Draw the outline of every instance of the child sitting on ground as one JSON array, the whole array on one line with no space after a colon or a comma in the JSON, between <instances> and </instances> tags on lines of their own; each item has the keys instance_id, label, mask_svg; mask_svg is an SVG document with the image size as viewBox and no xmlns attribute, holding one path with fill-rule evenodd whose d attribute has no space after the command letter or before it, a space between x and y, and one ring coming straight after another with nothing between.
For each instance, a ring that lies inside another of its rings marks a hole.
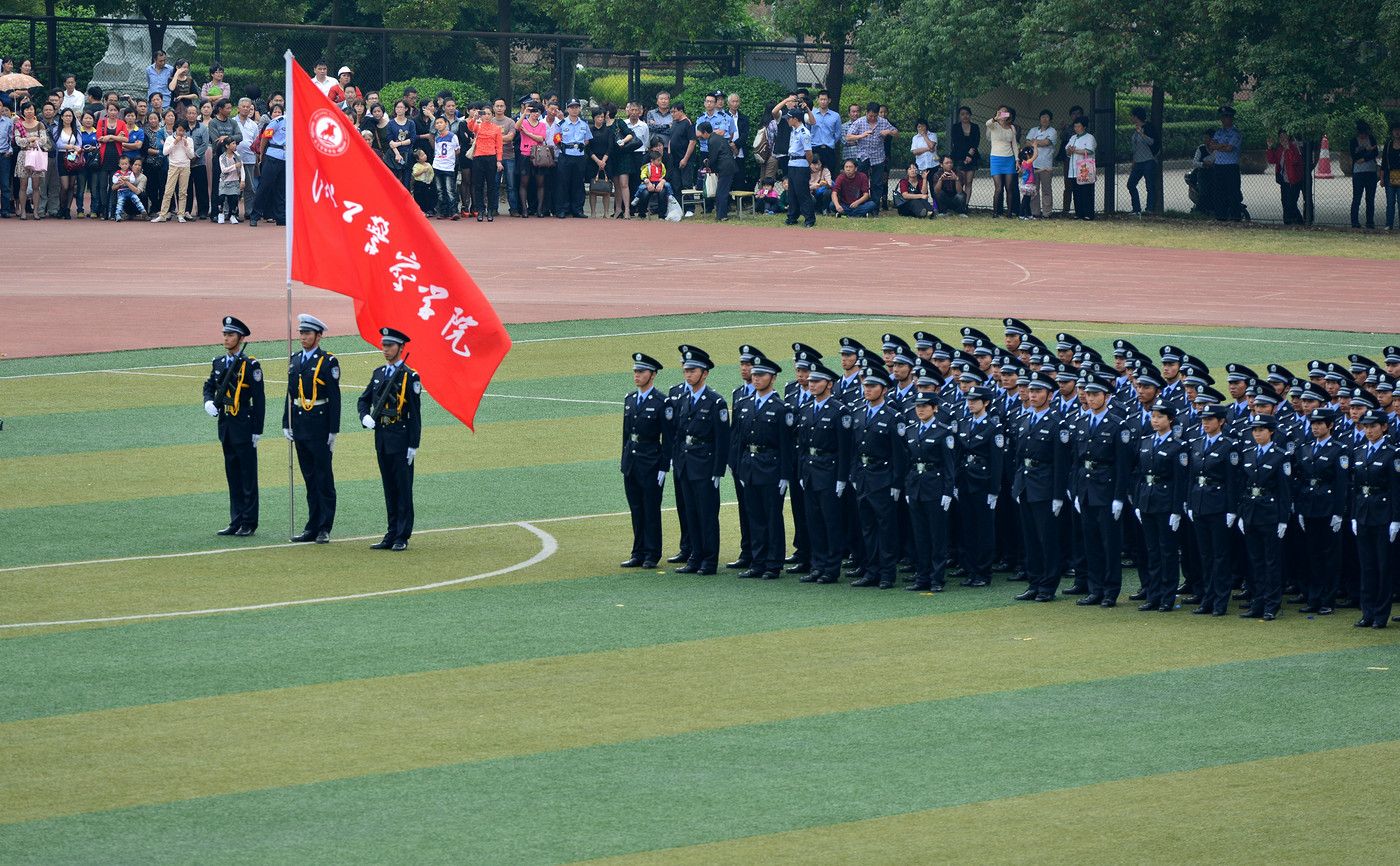
<instances>
[{"instance_id":1,"label":"child sitting on ground","mask_svg":"<svg viewBox=\"0 0 1400 866\"><path fill-rule=\"evenodd\" d=\"M775 186L775 179L771 177L766 177L761 180L759 188L755 192L755 212L760 215L781 213L785 211L779 204L780 195Z\"/></svg>"},{"instance_id":2,"label":"child sitting on ground","mask_svg":"<svg viewBox=\"0 0 1400 866\"><path fill-rule=\"evenodd\" d=\"M112 191L116 197L115 214L116 222L122 222L128 205L134 206L140 215L145 216L147 212L145 207L139 199L139 190L134 180L130 158L126 156L121 156L118 163L118 170L112 175L111 182Z\"/></svg>"},{"instance_id":3,"label":"child sitting on ground","mask_svg":"<svg viewBox=\"0 0 1400 866\"><path fill-rule=\"evenodd\" d=\"M633 208L640 218L646 220L653 201L657 215L664 218L667 204L670 194L670 186L666 179L666 170L662 160L663 152L659 149L655 149L651 151L649 162L640 169L641 187L633 201Z\"/></svg>"}]
</instances>

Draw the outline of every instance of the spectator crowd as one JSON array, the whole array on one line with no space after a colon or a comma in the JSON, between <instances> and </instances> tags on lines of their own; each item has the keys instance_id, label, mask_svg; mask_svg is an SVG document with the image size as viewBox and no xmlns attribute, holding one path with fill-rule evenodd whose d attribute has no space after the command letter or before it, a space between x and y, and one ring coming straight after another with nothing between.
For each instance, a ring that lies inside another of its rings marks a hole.
<instances>
[{"instance_id":1,"label":"spectator crowd","mask_svg":"<svg viewBox=\"0 0 1400 866\"><path fill-rule=\"evenodd\" d=\"M1094 218L1099 144L1081 107L1073 106L1062 124L1048 107L1022 125L1014 108L1002 104L985 119L962 105L943 139L925 117L915 120L906 160L887 106L875 102L833 107L829 92L800 88L757 112L736 94L715 91L691 107L661 91L650 109L637 103L589 105L548 92L462 104L449 90L423 95L410 85L392 104L354 84L354 71L343 65L332 78L324 60L314 66L314 83L342 110L428 216L443 220L547 217L684 218L711 211L719 222L729 219L731 200L814 226L816 217L869 219L889 210L910 218L967 217L974 187L990 177L992 219ZM0 95L0 217L172 221L283 222L284 94L245 83L240 94L216 63L198 83L188 61L157 51L145 72L145 94L78 90L75 76L66 75L57 89L17 88ZM1223 222L1250 219L1240 188L1241 135L1231 107L1222 107L1218 126L1204 131L1186 179L1196 209ZM1352 226L1375 228L1376 189L1383 190L1384 228L1393 229L1400 192L1400 122L1381 140L1363 121L1349 145L1353 168ZM1132 110L1131 167L1126 184L1134 216L1155 209L1163 137L1139 106ZM1269 138L1266 156L1278 185L1285 225L1304 222L1299 205L1307 170L1296 141L1282 128ZM32 72L32 61L4 59L0 74Z\"/></svg>"}]
</instances>

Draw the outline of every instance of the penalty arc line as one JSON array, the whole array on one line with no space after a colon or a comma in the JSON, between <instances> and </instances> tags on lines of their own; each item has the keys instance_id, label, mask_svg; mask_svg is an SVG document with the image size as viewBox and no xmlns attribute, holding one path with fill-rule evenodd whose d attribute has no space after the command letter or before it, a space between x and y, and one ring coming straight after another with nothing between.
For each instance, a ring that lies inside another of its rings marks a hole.
<instances>
[{"instance_id":1,"label":"penalty arc line","mask_svg":"<svg viewBox=\"0 0 1400 866\"><path fill-rule=\"evenodd\" d=\"M240 612L354 600L423 591L470 582L513 572L533 566L552 556L558 549L558 541L550 534L527 522L496 524L494 526L519 526L537 536L541 542L541 550L527 560L496 570L466 577L409 587L318 598L273 602L242 606L186 611L153 613L58 621L0 624L0 629L87 624L110 622L173 618Z\"/></svg>"}]
</instances>

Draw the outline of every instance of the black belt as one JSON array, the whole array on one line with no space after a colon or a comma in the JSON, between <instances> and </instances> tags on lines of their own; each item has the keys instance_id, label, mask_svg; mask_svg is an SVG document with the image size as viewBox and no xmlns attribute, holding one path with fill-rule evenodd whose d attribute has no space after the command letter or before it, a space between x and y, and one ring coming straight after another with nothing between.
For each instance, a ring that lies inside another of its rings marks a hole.
<instances>
[{"instance_id":1,"label":"black belt","mask_svg":"<svg viewBox=\"0 0 1400 866\"><path fill-rule=\"evenodd\" d=\"M888 461L884 460L872 460L868 455L861 455L861 465L867 468L882 468L888 465Z\"/></svg>"},{"instance_id":2,"label":"black belt","mask_svg":"<svg viewBox=\"0 0 1400 866\"><path fill-rule=\"evenodd\" d=\"M1197 475L1197 481L1198 487L1216 487L1220 486L1222 482L1217 479L1212 479L1202 475Z\"/></svg>"},{"instance_id":3,"label":"black belt","mask_svg":"<svg viewBox=\"0 0 1400 866\"><path fill-rule=\"evenodd\" d=\"M285 149L284 145L279 145L270 143L265 146L264 150L273 149Z\"/></svg>"},{"instance_id":4,"label":"black belt","mask_svg":"<svg viewBox=\"0 0 1400 866\"><path fill-rule=\"evenodd\" d=\"M767 453L775 451L777 449L767 446L752 444L746 446L749 453L752 454Z\"/></svg>"},{"instance_id":5,"label":"black belt","mask_svg":"<svg viewBox=\"0 0 1400 866\"><path fill-rule=\"evenodd\" d=\"M637 434L629 434L629 441L636 443L659 443L659 437L648 437Z\"/></svg>"},{"instance_id":6,"label":"black belt","mask_svg":"<svg viewBox=\"0 0 1400 866\"><path fill-rule=\"evenodd\" d=\"M838 453L837 451L825 450L813 447L809 447L807 450L811 456L817 457L834 455Z\"/></svg>"},{"instance_id":7,"label":"black belt","mask_svg":"<svg viewBox=\"0 0 1400 866\"><path fill-rule=\"evenodd\" d=\"M919 462L914 464L914 471L920 474L931 471L936 471L938 467L936 464Z\"/></svg>"},{"instance_id":8,"label":"black belt","mask_svg":"<svg viewBox=\"0 0 1400 866\"><path fill-rule=\"evenodd\" d=\"M1159 485L1165 485L1167 481L1158 480L1156 475L1152 474L1145 474L1145 483L1150 486Z\"/></svg>"},{"instance_id":9,"label":"black belt","mask_svg":"<svg viewBox=\"0 0 1400 866\"><path fill-rule=\"evenodd\" d=\"M1257 487L1252 487L1250 491L1250 498L1255 499L1273 499L1275 495L1271 492Z\"/></svg>"},{"instance_id":10,"label":"black belt","mask_svg":"<svg viewBox=\"0 0 1400 866\"><path fill-rule=\"evenodd\" d=\"M1032 468L1047 465L1048 461L1043 461L1031 458L1024 458L1023 463L1026 468Z\"/></svg>"},{"instance_id":11,"label":"black belt","mask_svg":"<svg viewBox=\"0 0 1400 866\"><path fill-rule=\"evenodd\" d=\"M1092 470L1096 468L1100 468L1108 465L1107 461L1082 460L1084 468Z\"/></svg>"},{"instance_id":12,"label":"black belt","mask_svg":"<svg viewBox=\"0 0 1400 866\"><path fill-rule=\"evenodd\" d=\"M707 438L703 438L687 435L685 438L685 444L689 445L708 444L712 443L714 440Z\"/></svg>"},{"instance_id":13,"label":"black belt","mask_svg":"<svg viewBox=\"0 0 1400 866\"><path fill-rule=\"evenodd\" d=\"M967 455L964 460L964 465L972 465L976 462L981 462L986 459L978 455Z\"/></svg>"}]
</instances>

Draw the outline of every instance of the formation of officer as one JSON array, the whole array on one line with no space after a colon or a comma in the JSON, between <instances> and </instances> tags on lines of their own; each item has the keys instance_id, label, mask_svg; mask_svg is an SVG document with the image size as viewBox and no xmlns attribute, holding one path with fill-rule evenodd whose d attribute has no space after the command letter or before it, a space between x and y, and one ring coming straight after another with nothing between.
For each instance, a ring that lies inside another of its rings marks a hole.
<instances>
[{"instance_id":1,"label":"formation of officer","mask_svg":"<svg viewBox=\"0 0 1400 866\"><path fill-rule=\"evenodd\" d=\"M1400 347L1385 347L1383 365L1356 354L1345 363L1314 360L1302 377L1275 363L1255 370L1241 363L1223 364L1224 394L1205 360L1174 344L1146 353L1125 339L1113 340L1110 359L1068 332L1043 341L1020 319L1006 318L1001 346L972 326L947 343L930 332L882 335L877 353L852 336L839 340L839 370L826 367L814 346L793 343L795 379L778 389L782 366L754 345L740 347L744 383L732 393L732 411L706 381L715 364L694 346L679 346L686 378L663 398L651 382L661 365L647 359L655 454L673 461L682 530L681 573L714 574L719 560L719 483L726 470L734 471L746 543L732 566L744 577L778 579L786 552L783 499L792 496L802 542L790 558L803 583L830 584L845 576L857 587L893 588L903 572L909 590L934 594L958 576L968 588L988 587L996 570L1028 585L1016 600L1045 602L1076 595L1078 606L1116 607L1123 593L1123 568L1136 566L1142 585L1129 596L1142 612L1173 612L1181 599L1196 614L1226 616L1234 599L1244 618L1274 621L1290 603L1309 615L1327 616L1342 608L1359 608L1358 627L1386 628L1400 568L1400 404L1395 399ZM636 542L640 527L658 524L665 471L655 461L627 482L634 523L633 564L656 564L662 545ZM638 428L624 420L624 474ZM652 497L634 495L641 479L655 484Z\"/></svg>"},{"instance_id":2,"label":"formation of officer","mask_svg":"<svg viewBox=\"0 0 1400 866\"><path fill-rule=\"evenodd\" d=\"M413 486L414 462L421 439L421 383L418 373L404 362L403 351L410 338L398 330L385 327L380 329L382 351L386 364L376 369L357 402L357 411L363 427L374 431L375 449L386 504L387 528L383 539L371 545L371 549L405 551L414 526Z\"/></svg>"},{"instance_id":3,"label":"formation of officer","mask_svg":"<svg viewBox=\"0 0 1400 866\"><path fill-rule=\"evenodd\" d=\"M289 357L287 394L282 419L283 435L294 444L297 460L306 488L308 516L302 533L292 538L293 542L328 543L336 512L336 494L332 462L335 442L340 429L340 371L338 359L319 345L327 326L309 313L298 316L298 335L302 350Z\"/></svg>"},{"instance_id":4,"label":"formation of officer","mask_svg":"<svg viewBox=\"0 0 1400 866\"><path fill-rule=\"evenodd\" d=\"M259 516L259 496L256 446L263 432L266 405L262 370L258 359L244 352L244 342L251 334L247 325L232 315L222 319L224 353L213 358L211 372L203 387L205 412L217 420L217 435L223 451L225 472L229 491L229 524L216 535L252 536L257 529Z\"/></svg>"}]
</instances>

